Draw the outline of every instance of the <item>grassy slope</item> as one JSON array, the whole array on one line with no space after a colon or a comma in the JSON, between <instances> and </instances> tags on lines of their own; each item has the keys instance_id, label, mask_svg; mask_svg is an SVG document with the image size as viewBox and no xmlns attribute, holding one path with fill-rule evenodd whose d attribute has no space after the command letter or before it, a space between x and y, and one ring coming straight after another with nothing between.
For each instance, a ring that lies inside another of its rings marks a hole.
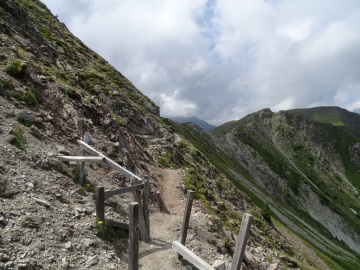
<instances>
[{"instance_id":1,"label":"grassy slope","mask_svg":"<svg viewBox=\"0 0 360 270\"><path fill-rule=\"evenodd\" d=\"M336 150L343 158L346 171L346 175L353 185L358 188L359 182L358 174L359 168L350 162L348 151L349 147L360 140L356 133L358 129L357 122L358 115L350 113L340 108L330 108L326 107L307 110L293 110L289 113L296 115L304 115L318 122L326 123L318 126L325 132L336 142ZM281 153L264 140L264 134L261 134L261 128L253 132L247 128L248 121L252 121L251 116L247 116L237 122L230 122L222 125L210 133L219 136L225 135L230 130L236 133L237 138L256 149L264 159L272 170L288 180L290 188L296 193L298 186L298 181L294 179L301 179L297 172L290 169L293 166L285 165L289 163L281 157ZM295 161L297 165L313 182L319 186L320 190L315 189L316 193L336 212L343 216L353 227L357 232L359 229L359 219L349 212L349 207L358 211L359 203L353 196L350 196L346 193L340 193L334 196L330 187L323 183L315 171L307 165L314 163L314 158L310 153L309 149L290 141L289 144L297 154ZM346 269L356 269L353 263L348 261L343 261L333 258L335 260ZM319 231L323 230L321 225L312 222L310 217L306 213L301 215ZM288 133L286 126L280 127L278 132ZM293 209L301 213L293 203L289 202ZM351 125L351 130L345 127Z\"/></svg>"}]
</instances>

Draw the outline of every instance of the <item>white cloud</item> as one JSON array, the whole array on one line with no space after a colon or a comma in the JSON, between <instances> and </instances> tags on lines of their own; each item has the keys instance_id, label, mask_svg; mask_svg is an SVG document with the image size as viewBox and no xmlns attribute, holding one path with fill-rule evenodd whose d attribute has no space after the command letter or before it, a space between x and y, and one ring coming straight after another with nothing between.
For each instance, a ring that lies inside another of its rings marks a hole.
<instances>
[{"instance_id":1,"label":"white cloud","mask_svg":"<svg viewBox=\"0 0 360 270\"><path fill-rule=\"evenodd\" d=\"M148 1L142 0L81 0L73 1L43 0L67 25L72 32L104 57L126 76L144 93L159 105L163 116L193 114L216 125L267 107L275 110L318 105L336 105L351 109L356 107L360 98L360 91L355 91L360 84L360 2L356 0L280 0L175 0L171 1L159 0Z\"/></svg>"},{"instance_id":2,"label":"white cloud","mask_svg":"<svg viewBox=\"0 0 360 270\"><path fill-rule=\"evenodd\" d=\"M189 101L179 99L178 95L179 91L177 90L173 90L172 93L164 93L160 94L161 101L161 105L163 109L162 114L169 117L174 116L178 116L178 112L180 111L184 112L181 114L185 117L193 116L194 111L195 113L196 105Z\"/></svg>"},{"instance_id":3,"label":"white cloud","mask_svg":"<svg viewBox=\"0 0 360 270\"><path fill-rule=\"evenodd\" d=\"M280 28L275 30L275 34L276 33L283 37L288 38L289 38L291 42L300 42L306 40L313 28L313 19L309 18L305 18L305 19L299 22L292 23L285 25Z\"/></svg>"}]
</instances>

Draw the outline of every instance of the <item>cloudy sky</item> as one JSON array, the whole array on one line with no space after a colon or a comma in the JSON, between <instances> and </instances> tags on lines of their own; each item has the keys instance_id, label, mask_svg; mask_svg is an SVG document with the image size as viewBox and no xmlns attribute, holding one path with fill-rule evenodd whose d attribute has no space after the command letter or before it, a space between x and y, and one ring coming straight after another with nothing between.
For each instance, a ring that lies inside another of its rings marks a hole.
<instances>
[{"instance_id":1,"label":"cloudy sky","mask_svg":"<svg viewBox=\"0 0 360 270\"><path fill-rule=\"evenodd\" d=\"M162 0L42 0L60 20L66 24L70 31L107 60L123 74L132 81L137 88L154 101L160 108L162 116L196 116L215 125L236 119L263 108L270 108L274 111L317 106L334 105L360 112L360 0Z\"/></svg>"}]
</instances>

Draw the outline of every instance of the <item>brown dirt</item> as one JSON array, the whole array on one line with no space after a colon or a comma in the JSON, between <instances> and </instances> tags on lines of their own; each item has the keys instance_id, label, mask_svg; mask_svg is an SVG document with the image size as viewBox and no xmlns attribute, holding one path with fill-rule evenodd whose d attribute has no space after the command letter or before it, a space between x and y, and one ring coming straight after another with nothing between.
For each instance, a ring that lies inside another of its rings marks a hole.
<instances>
[{"instance_id":1,"label":"brown dirt","mask_svg":"<svg viewBox=\"0 0 360 270\"><path fill-rule=\"evenodd\" d=\"M145 243L141 242L139 257L140 257L139 264L140 269L169 269L182 269L181 264L177 262L177 254L172 248L172 242L179 238L185 204L184 203L184 196L179 187L182 181L181 176L178 170L168 169L158 169L157 173L162 174L164 180L160 182L161 190L161 194L165 205L169 213L161 212L152 213L150 216L151 234L152 239L150 243Z\"/></svg>"}]
</instances>

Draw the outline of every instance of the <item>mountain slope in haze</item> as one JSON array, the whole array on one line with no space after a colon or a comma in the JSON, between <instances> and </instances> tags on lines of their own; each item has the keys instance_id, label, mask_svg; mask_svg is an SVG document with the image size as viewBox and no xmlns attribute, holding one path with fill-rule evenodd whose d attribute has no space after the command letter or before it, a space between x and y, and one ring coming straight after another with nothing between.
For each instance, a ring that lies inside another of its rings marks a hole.
<instances>
[{"instance_id":1,"label":"mountain slope in haze","mask_svg":"<svg viewBox=\"0 0 360 270\"><path fill-rule=\"evenodd\" d=\"M90 134L90 144L130 171L142 177L148 176L151 183L151 212L161 211L163 206L157 204L160 182L164 176L159 169L172 167L173 173L180 175L184 183L179 189L184 202L184 189L194 189L196 193L195 207L187 243L211 264L215 259L222 258L228 266L231 261L236 239L243 212L251 213L254 217L250 240L247 245L244 265L249 269L265 268L284 269L298 266L304 269L327 269L322 260L314 253L304 253L279 231L287 229L280 224L276 227L264 218L261 211L247 195L233 184L226 174L213 164L217 162L215 153L220 150L212 143L213 156L211 161L188 138L176 131L178 124L169 124L167 119L159 118L159 108L129 81L102 58L70 33L39 0L1 0L0 5L0 221L0 269L126 269L128 258L128 241L119 230L105 234L101 225L95 222L94 190L96 186L103 186L108 190L131 185L132 181L120 173L113 171L102 163L86 163L86 175L84 184L79 184L79 167L77 163L59 161L58 155L80 155L84 154L77 144L87 130ZM106 200L105 217L127 221L128 205L133 199L130 194ZM160 260L170 260L161 256L162 249L168 249L171 243L141 243L149 252L143 252L142 256L158 255ZM208 134L193 128L188 128L193 140L207 138L200 142L208 142ZM174 269L183 270L190 266L178 264L175 257ZM226 160L235 166L235 161L226 155ZM182 224L178 225L173 231L178 232ZM156 224L152 224L151 230L157 230ZM165 213L169 216L181 213Z\"/></svg>"},{"instance_id":2,"label":"mountain slope in haze","mask_svg":"<svg viewBox=\"0 0 360 270\"><path fill-rule=\"evenodd\" d=\"M359 160L360 138L359 128L360 116L337 107L320 107L318 108L284 111L273 113L270 109L265 109L247 116L238 121L216 129L211 132L216 135L218 145L224 149L244 167L259 186L273 197L290 208L318 231L343 242L354 251L360 254L360 202L359 198L360 186L360 164Z\"/></svg>"},{"instance_id":3,"label":"mountain slope in haze","mask_svg":"<svg viewBox=\"0 0 360 270\"><path fill-rule=\"evenodd\" d=\"M203 129L203 130L208 132L217 127L215 126L210 124L205 121L198 118L198 117L192 116L194 117L171 117L170 119L177 122L182 123L194 123L196 124Z\"/></svg>"}]
</instances>

